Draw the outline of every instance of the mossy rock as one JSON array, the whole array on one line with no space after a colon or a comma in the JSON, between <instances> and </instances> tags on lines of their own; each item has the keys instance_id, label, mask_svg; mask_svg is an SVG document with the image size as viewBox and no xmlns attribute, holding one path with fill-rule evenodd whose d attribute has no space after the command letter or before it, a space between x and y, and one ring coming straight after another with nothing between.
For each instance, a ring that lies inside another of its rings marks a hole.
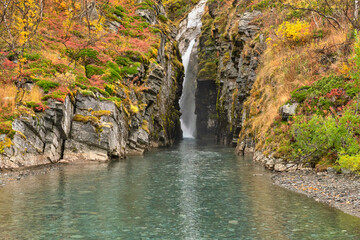
<instances>
[{"instance_id":1,"label":"mossy rock","mask_svg":"<svg viewBox=\"0 0 360 240\"><path fill-rule=\"evenodd\" d=\"M198 74L198 79L201 80L216 80L217 78L217 64L213 62L207 62L202 68L200 65L200 70Z\"/></svg>"},{"instance_id":2,"label":"mossy rock","mask_svg":"<svg viewBox=\"0 0 360 240\"><path fill-rule=\"evenodd\" d=\"M99 123L100 121L98 117L94 116L85 116L78 114L76 114L73 119L73 121L85 123L90 123L94 125L100 124Z\"/></svg>"},{"instance_id":3,"label":"mossy rock","mask_svg":"<svg viewBox=\"0 0 360 240\"><path fill-rule=\"evenodd\" d=\"M92 111L91 114L92 115L98 118L100 118L104 116L109 116L111 115L111 111L107 110L99 110L97 111Z\"/></svg>"},{"instance_id":4,"label":"mossy rock","mask_svg":"<svg viewBox=\"0 0 360 240\"><path fill-rule=\"evenodd\" d=\"M4 152L6 148L10 148L12 145L13 144L10 138L9 137L5 137L4 141L0 141L0 154L4 153Z\"/></svg>"}]
</instances>

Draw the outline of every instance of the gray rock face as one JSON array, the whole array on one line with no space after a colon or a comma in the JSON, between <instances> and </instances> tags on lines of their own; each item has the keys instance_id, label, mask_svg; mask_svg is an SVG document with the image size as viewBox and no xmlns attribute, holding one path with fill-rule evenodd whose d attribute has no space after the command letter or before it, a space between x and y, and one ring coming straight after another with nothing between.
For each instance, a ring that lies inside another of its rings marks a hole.
<instances>
[{"instance_id":1,"label":"gray rock face","mask_svg":"<svg viewBox=\"0 0 360 240\"><path fill-rule=\"evenodd\" d=\"M259 64L260 55L265 48L264 38L259 32L260 28L254 22L255 19L262 15L260 11L253 11L228 19L227 24L222 24L228 27L227 31L230 32L230 29L238 29L237 34L224 36L216 24L210 26L204 26L204 28L212 28L211 33L204 31L200 37L200 43L198 48L199 56L199 71L204 71L200 67L208 64L217 65L214 74L205 74L205 78L197 79L196 107L197 119L198 137L201 138L211 131L214 135L212 138L216 138L219 143L230 145L230 144L237 145L239 134L241 130L244 116L243 112L243 104L249 95L256 78L256 70ZM217 8L222 7L215 1L208 4L209 14L215 21ZM250 138L242 143L241 151L252 151L253 144ZM215 55L219 57L215 60L209 63L208 59Z\"/></svg>"},{"instance_id":2,"label":"gray rock face","mask_svg":"<svg viewBox=\"0 0 360 240\"><path fill-rule=\"evenodd\" d=\"M176 29L169 27L173 31L166 34L161 34L161 44L158 50L158 64L153 63L148 66L140 66L138 77L140 82L145 83L148 89L142 92L136 92L131 88L129 93L130 101L140 103L138 112L132 113L125 109L130 107L124 105L118 106L112 102L99 99L100 95L86 96L78 93L73 97L68 96L63 103L53 100L48 101L49 109L35 117L21 117L13 122L13 129L17 131L13 138L0 153L0 169L8 169L60 162L85 161L107 161L113 158L122 158L131 154L140 154L152 147L169 145L181 137L179 106L178 102L181 96L183 76L183 66L178 64L182 60L175 39ZM155 22L151 19L157 19L157 14L165 14L162 5L156 5L153 11L146 12L148 21ZM126 94L119 89L117 97L126 99ZM0 135L0 143L8 143L4 135Z\"/></svg>"},{"instance_id":3,"label":"gray rock face","mask_svg":"<svg viewBox=\"0 0 360 240\"><path fill-rule=\"evenodd\" d=\"M153 11L155 10L143 9L139 9L135 11L137 12L136 13L140 16L144 18L148 22L151 24L157 24L158 22L156 16Z\"/></svg>"},{"instance_id":4,"label":"gray rock face","mask_svg":"<svg viewBox=\"0 0 360 240\"><path fill-rule=\"evenodd\" d=\"M260 30L259 26L250 23L254 20L254 19L262 15L260 11L254 11L252 12L245 12L242 16L241 14L240 19L238 27L238 31L240 34L244 34L245 36L249 38L253 38L258 31Z\"/></svg>"},{"instance_id":5,"label":"gray rock face","mask_svg":"<svg viewBox=\"0 0 360 240\"><path fill-rule=\"evenodd\" d=\"M280 113L282 117L283 122L288 120L290 116L294 116L296 114L296 110L299 104L298 103L295 103L291 104L287 104L281 107L280 109Z\"/></svg>"}]
</instances>

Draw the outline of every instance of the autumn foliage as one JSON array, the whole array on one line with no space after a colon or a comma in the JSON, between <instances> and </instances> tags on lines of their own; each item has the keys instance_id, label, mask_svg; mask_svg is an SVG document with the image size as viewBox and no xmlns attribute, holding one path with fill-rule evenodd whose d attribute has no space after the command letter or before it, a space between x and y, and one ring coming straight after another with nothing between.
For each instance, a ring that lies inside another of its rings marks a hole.
<instances>
[{"instance_id":1,"label":"autumn foliage","mask_svg":"<svg viewBox=\"0 0 360 240\"><path fill-rule=\"evenodd\" d=\"M137 9L146 9L156 12L153 8L156 4L149 0L142 3L131 0L6 0L0 2L0 86L3 90L0 94L0 123L12 120L20 114L29 114L45 111L49 100L63 102L66 96L70 93L74 94L78 91L100 97L104 99L114 99L133 108L138 107L126 99L119 100L116 95L118 88L127 93L131 89L137 92L141 92L147 88L144 83L139 81L139 68L152 62L156 62L157 50L160 45L160 34L163 28L161 21L156 25L151 25L142 17L137 14Z\"/></svg>"}]
</instances>

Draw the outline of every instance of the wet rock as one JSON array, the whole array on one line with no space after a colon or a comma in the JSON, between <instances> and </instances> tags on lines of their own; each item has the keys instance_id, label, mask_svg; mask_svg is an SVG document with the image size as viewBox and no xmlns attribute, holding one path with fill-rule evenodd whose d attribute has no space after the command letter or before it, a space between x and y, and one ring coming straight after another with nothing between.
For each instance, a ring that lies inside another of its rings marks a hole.
<instances>
[{"instance_id":1,"label":"wet rock","mask_svg":"<svg viewBox=\"0 0 360 240\"><path fill-rule=\"evenodd\" d=\"M269 159L267 162L266 160L265 167L271 170L273 170L275 166L275 161L273 159Z\"/></svg>"}]
</instances>

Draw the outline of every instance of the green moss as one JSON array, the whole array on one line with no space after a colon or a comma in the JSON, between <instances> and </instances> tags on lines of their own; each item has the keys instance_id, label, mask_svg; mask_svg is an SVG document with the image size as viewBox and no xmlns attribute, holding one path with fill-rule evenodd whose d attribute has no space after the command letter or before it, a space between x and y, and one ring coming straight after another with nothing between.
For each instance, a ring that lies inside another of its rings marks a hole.
<instances>
[{"instance_id":1,"label":"green moss","mask_svg":"<svg viewBox=\"0 0 360 240\"><path fill-rule=\"evenodd\" d=\"M73 121L85 123L90 123L94 125L99 123L99 119L95 116L85 116L78 114L76 114L73 119Z\"/></svg>"},{"instance_id":2,"label":"green moss","mask_svg":"<svg viewBox=\"0 0 360 240\"><path fill-rule=\"evenodd\" d=\"M83 90L87 89L88 87L80 83L75 83L75 85Z\"/></svg>"},{"instance_id":3,"label":"green moss","mask_svg":"<svg viewBox=\"0 0 360 240\"><path fill-rule=\"evenodd\" d=\"M76 76L75 80L77 84L78 83L85 85L89 85L90 83L89 79L83 76Z\"/></svg>"},{"instance_id":4,"label":"green moss","mask_svg":"<svg viewBox=\"0 0 360 240\"><path fill-rule=\"evenodd\" d=\"M96 50L89 48L85 49L82 49L75 57L76 60L80 60L86 65L94 63L97 63L101 61L98 58L99 53Z\"/></svg>"},{"instance_id":5,"label":"green moss","mask_svg":"<svg viewBox=\"0 0 360 240\"><path fill-rule=\"evenodd\" d=\"M216 80L217 78L217 64L213 62L207 62L202 66L200 66L200 70L198 74L198 79L203 80Z\"/></svg>"},{"instance_id":6,"label":"green moss","mask_svg":"<svg viewBox=\"0 0 360 240\"><path fill-rule=\"evenodd\" d=\"M107 110L99 110L97 111L92 111L91 114L96 117L99 118L101 118L103 116L109 116L111 115L111 111Z\"/></svg>"},{"instance_id":7,"label":"green moss","mask_svg":"<svg viewBox=\"0 0 360 240\"><path fill-rule=\"evenodd\" d=\"M107 97L111 96L109 94L109 93L104 90L101 89L97 87L92 86L88 88L90 89L89 90L95 93L98 92L104 96Z\"/></svg>"},{"instance_id":8,"label":"green moss","mask_svg":"<svg viewBox=\"0 0 360 240\"><path fill-rule=\"evenodd\" d=\"M81 94L85 96L88 96L95 97L95 94L91 91L87 90L83 90L79 92L81 93Z\"/></svg>"},{"instance_id":9,"label":"green moss","mask_svg":"<svg viewBox=\"0 0 360 240\"><path fill-rule=\"evenodd\" d=\"M4 152L6 148L10 148L12 146L12 142L10 138L9 137L5 137L4 141L0 141L0 154L4 153Z\"/></svg>"},{"instance_id":10,"label":"green moss","mask_svg":"<svg viewBox=\"0 0 360 240\"><path fill-rule=\"evenodd\" d=\"M158 17L158 19L162 22L166 23L168 19L167 18L167 17L161 14L159 14Z\"/></svg>"},{"instance_id":11,"label":"green moss","mask_svg":"<svg viewBox=\"0 0 360 240\"><path fill-rule=\"evenodd\" d=\"M38 61L30 63L29 64L29 68L48 68L52 66L52 65L51 61L47 60L40 60L42 61Z\"/></svg>"}]
</instances>

